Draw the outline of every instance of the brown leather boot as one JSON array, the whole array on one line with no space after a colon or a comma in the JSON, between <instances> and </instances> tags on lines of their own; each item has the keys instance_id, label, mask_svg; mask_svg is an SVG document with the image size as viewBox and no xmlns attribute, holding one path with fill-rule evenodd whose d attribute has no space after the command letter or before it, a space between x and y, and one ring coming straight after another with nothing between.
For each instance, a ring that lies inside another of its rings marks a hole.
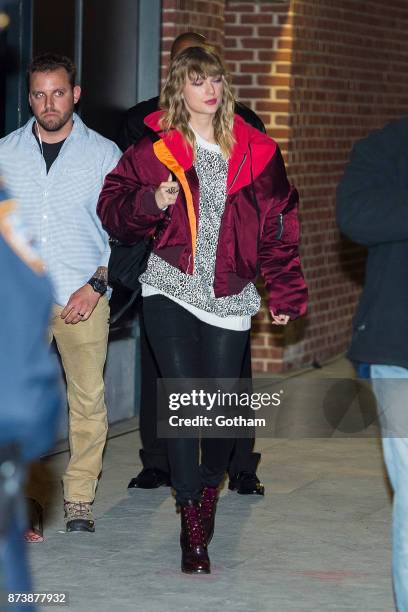
<instances>
[{"instance_id":1,"label":"brown leather boot","mask_svg":"<svg viewBox=\"0 0 408 612\"><path fill-rule=\"evenodd\" d=\"M207 545L210 543L213 536L214 530L215 516L217 503L219 495L217 487L206 487L202 491L200 504L201 506L201 518Z\"/></svg>"},{"instance_id":2,"label":"brown leather boot","mask_svg":"<svg viewBox=\"0 0 408 612\"><path fill-rule=\"evenodd\" d=\"M182 555L181 566L182 572L192 574L201 573L210 574L210 561L208 555L207 548L200 512L200 504L192 500L188 500L185 504L181 505L180 509L181 519L181 526L180 543L182 551Z\"/></svg>"}]
</instances>

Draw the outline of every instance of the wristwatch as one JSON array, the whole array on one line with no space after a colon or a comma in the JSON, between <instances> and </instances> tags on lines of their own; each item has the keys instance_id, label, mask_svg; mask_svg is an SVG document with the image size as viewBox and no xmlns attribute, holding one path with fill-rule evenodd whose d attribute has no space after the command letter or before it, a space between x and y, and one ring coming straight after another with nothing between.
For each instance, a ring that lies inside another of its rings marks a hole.
<instances>
[{"instance_id":1,"label":"wristwatch","mask_svg":"<svg viewBox=\"0 0 408 612\"><path fill-rule=\"evenodd\" d=\"M103 280L99 278L92 277L87 283L88 284L93 288L93 290L101 295L105 294L107 290L107 283Z\"/></svg>"}]
</instances>

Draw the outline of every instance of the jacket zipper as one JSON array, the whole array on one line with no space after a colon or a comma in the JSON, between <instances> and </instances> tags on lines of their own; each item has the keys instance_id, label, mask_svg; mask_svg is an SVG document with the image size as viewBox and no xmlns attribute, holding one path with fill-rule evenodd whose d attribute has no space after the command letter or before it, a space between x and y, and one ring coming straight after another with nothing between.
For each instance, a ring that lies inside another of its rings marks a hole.
<instances>
[{"instance_id":1,"label":"jacket zipper","mask_svg":"<svg viewBox=\"0 0 408 612\"><path fill-rule=\"evenodd\" d=\"M278 228L276 236L276 239L280 240L282 236L283 232L283 213L280 213L278 217Z\"/></svg>"},{"instance_id":2,"label":"jacket zipper","mask_svg":"<svg viewBox=\"0 0 408 612\"><path fill-rule=\"evenodd\" d=\"M192 254L190 253L187 266L187 273L189 273L189 272L191 261Z\"/></svg>"},{"instance_id":3,"label":"jacket zipper","mask_svg":"<svg viewBox=\"0 0 408 612\"><path fill-rule=\"evenodd\" d=\"M227 196L229 194L233 186L234 185L239 174L246 159L247 155L246 153L245 153L241 162L233 179L229 188L227 192Z\"/></svg>"}]
</instances>

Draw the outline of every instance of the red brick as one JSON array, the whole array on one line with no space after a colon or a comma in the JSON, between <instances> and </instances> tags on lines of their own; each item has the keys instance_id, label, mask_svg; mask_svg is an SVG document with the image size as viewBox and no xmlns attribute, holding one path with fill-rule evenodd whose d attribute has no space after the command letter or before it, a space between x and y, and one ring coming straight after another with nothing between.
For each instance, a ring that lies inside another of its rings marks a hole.
<instances>
[{"instance_id":1,"label":"red brick","mask_svg":"<svg viewBox=\"0 0 408 612\"><path fill-rule=\"evenodd\" d=\"M290 119L288 116L284 115L278 115L277 117L276 115L275 121L276 125L282 126L285 125L290 125Z\"/></svg>"},{"instance_id":2,"label":"red brick","mask_svg":"<svg viewBox=\"0 0 408 612\"><path fill-rule=\"evenodd\" d=\"M289 0L285 2L279 2L275 4L270 2L265 2L265 1L260 3L260 9L262 12L266 12L283 13L288 11L290 7L290 3Z\"/></svg>"},{"instance_id":3,"label":"red brick","mask_svg":"<svg viewBox=\"0 0 408 612\"><path fill-rule=\"evenodd\" d=\"M266 15L256 14L244 14L246 15L241 15L241 22L247 24L265 24L268 20L268 18L264 16Z\"/></svg>"},{"instance_id":4,"label":"red brick","mask_svg":"<svg viewBox=\"0 0 408 612\"><path fill-rule=\"evenodd\" d=\"M278 112L283 113L288 112L289 108L289 104L286 102L275 102L271 101L257 100L256 103L256 109L262 111L272 112L274 113Z\"/></svg>"},{"instance_id":5,"label":"red brick","mask_svg":"<svg viewBox=\"0 0 408 612\"><path fill-rule=\"evenodd\" d=\"M226 24L224 31L226 37L234 37L232 38L240 37L249 36L253 35L253 29L251 26L239 25L232 25Z\"/></svg>"},{"instance_id":6,"label":"red brick","mask_svg":"<svg viewBox=\"0 0 408 612\"><path fill-rule=\"evenodd\" d=\"M245 61L253 59L254 55L253 51L250 49L240 49L238 50L232 49L228 51L228 61Z\"/></svg>"},{"instance_id":7,"label":"red brick","mask_svg":"<svg viewBox=\"0 0 408 612\"><path fill-rule=\"evenodd\" d=\"M269 26L258 26L257 28L257 32L258 36L263 37L276 38L280 36L281 34L281 28L279 27L273 26L267 25Z\"/></svg>"},{"instance_id":8,"label":"red brick","mask_svg":"<svg viewBox=\"0 0 408 612\"><path fill-rule=\"evenodd\" d=\"M247 99L266 99L270 98L270 93L271 93L270 89L266 88L243 87L239 87L238 92L239 90L239 97Z\"/></svg>"},{"instance_id":9,"label":"red brick","mask_svg":"<svg viewBox=\"0 0 408 612\"><path fill-rule=\"evenodd\" d=\"M291 39L279 39L278 42L278 49L292 49L293 47L293 40Z\"/></svg>"},{"instance_id":10,"label":"red brick","mask_svg":"<svg viewBox=\"0 0 408 612\"><path fill-rule=\"evenodd\" d=\"M247 72L252 74L269 73L271 72L271 64L266 62L264 63L253 62L249 63L245 62L241 64L241 71L245 73Z\"/></svg>"},{"instance_id":11,"label":"red brick","mask_svg":"<svg viewBox=\"0 0 408 612\"><path fill-rule=\"evenodd\" d=\"M279 74L291 74L291 66L288 62L288 64L280 64L276 66L276 72Z\"/></svg>"},{"instance_id":12,"label":"red brick","mask_svg":"<svg viewBox=\"0 0 408 612\"><path fill-rule=\"evenodd\" d=\"M268 85L278 87L290 87L291 83L291 77L279 75L279 76L275 75L267 76L263 74L257 74L257 84L262 85Z\"/></svg>"},{"instance_id":13,"label":"red brick","mask_svg":"<svg viewBox=\"0 0 408 612\"><path fill-rule=\"evenodd\" d=\"M237 10L241 13L249 13L253 12L255 8L254 3L255 2L249 2L245 3L240 1L239 2L236 9ZM234 4L233 2L232 2L228 4Z\"/></svg>"},{"instance_id":14,"label":"red brick","mask_svg":"<svg viewBox=\"0 0 408 612\"><path fill-rule=\"evenodd\" d=\"M284 89L276 91L276 98L279 99L290 99L290 94L292 93L288 90L282 90Z\"/></svg>"},{"instance_id":15,"label":"red brick","mask_svg":"<svg viewBox=\"0 0 408 612\"><path fill-rule=\"evenodd\" d=\"M253 85L253 78L252 74L234 74L232 81L234 86L241 85Z\"/></svg>"},{"instance_id":16,"label":"red brick","mask_svg":"<svg viewBox=\"0 0 408 612\"><path fill-rule=\"evenodd\" d=\"M267 49L271 51L273 50L273 41L269 38L263 38L254 37L250 38L243 38L241 41L243 48L262 49Z\"/></svg>"}]
</instances>

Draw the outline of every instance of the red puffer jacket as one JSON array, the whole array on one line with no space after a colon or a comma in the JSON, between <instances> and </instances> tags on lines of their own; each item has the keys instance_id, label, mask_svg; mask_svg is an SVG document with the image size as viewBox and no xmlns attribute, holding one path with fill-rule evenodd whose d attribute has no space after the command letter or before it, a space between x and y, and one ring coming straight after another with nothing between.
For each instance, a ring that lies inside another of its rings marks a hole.
<instances>
[{"instance_id":1,"label":"red puffer jacket","mask_svg":"<svg viewBox=\"0 0 408 612\"><path fill-rule=\"evenodd\" d=\"M216 298L239 293L249 282L255 282L259 271L265 280L269 308L276 314L288 314L293 319L306 313L307 292L298 254L299 226L297 213L298 197L297 191L289 185L280 151L273 140L253 128L236 115L234 123L235 144L229 161L227 183L227 197L220 227L215 269L214 292ZM170 264L187 274L193 273L199 217L199 181L193 165L193 152L186 144L179 132L173 130L164 134L154 143L147 137L127 150L115 169L107 176L98 202L97 211L107 232L123 243L133 244L150 235L154 235L154 252ZM157 207L154 194L160 183L168 180L169 170L174 173L181 187L177 201L164 212ZM156 132L160 133L159 121L161 114L161 110L148 116L144 122Z\"/></svg>"}]
</instances>

